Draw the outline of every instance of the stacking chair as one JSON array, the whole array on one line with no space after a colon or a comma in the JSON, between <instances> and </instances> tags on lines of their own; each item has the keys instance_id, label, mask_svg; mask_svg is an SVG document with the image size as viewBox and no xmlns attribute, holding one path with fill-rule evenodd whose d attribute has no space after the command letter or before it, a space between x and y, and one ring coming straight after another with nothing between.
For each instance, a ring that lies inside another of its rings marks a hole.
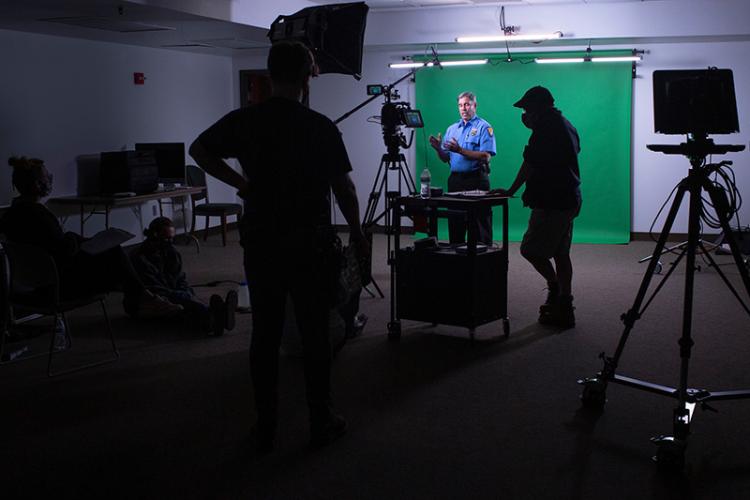
<instances>
[{"instance_id":1,"label":"stacking chair","mask_svg":"<svg viewBox=\"0 0 750 500\"><path fill-rule=\"evenodd\" d=\"M222 242L226 247L227 220L228 216L235 215L239 223L243 209L241 204L235 203L209 203L207 188L201 192L191 195L192 209L192 216L191 233L195 233L196 216L205 216L204 242L207 240L209 228L209 217L221 217ZM206 187L206 181L205 172L196 166L192 165L186 165L188 185L196 187ZM203 203L197 205L202 199Z\"/></svg>"},{"instance_id":2,"label":"stacking chair","mask_svg":"<svg viewBox=\"0 0 750 500\"><path fill-rule=\"evenodd\" d=\"M95 294L69 299L61 299L58 271L54 260L50 254L37 246L8 242L3 242L0 246L0 290L2 326L2 338L0 342L0 359L5 355L7 330L13 322L15 315L23 310L23 314L48 316L52 318L50 347L49 348L47 370L50 377L73 372L116 361L119 355L105 304L106 294ZM100 303L112 348L112 356L106 359L75 366L58 372L53 371L53 357L60 349L55 345L56 327L60 318L65 328L65 351L71 347L70 326L66 317L67 312L96 302ZM19 356L15 361L27 359L31 356Z\"/></svg>"}]
</instances>

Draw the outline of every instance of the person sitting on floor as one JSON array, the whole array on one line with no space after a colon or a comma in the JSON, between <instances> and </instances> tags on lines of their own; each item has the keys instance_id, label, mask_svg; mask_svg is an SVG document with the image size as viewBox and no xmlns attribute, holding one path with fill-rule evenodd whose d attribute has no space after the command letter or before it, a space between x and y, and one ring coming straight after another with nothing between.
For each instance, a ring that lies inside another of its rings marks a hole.
<instances>
[{"instance_id":1,"label":"person sitting on floor","mask_svg":"<svg viewBox=\"0 0 750 500\"><path fill-rule=\"evenodd\" d=\"M61 299L69 299L92 294L120 290L124 292L123 305L126 313L135 317L144 318L170 316L181 311L182 307L164 300L148 291L138 277L123 249L118 245L96 254L91 254L81 250L81 244L86 240L75 233L65 232L56 217L41 201L52 192L52 177L41 159L21 157L12 157L7 161L13 169L12 182L19 195L13 199L11 206L0 220L0 231L11 242L33 245L46 251L54 258L59 275Z\"/></svg>"},{"instance_id":2,"label":"person sitting on floor","mask_svg":"<svg viewBox=\"0 0 750 500\"><path fill-rule=\"evenodd\" d=\"M235 325L235 314L238 300L237 291L230 290L223 301L219 295L213 294L210 298L208 306L197 299L193 290L189 285L182 264L182 256L173 244L175 228L170 218L158 217L152 221L144 233L147 239L131 253L131 260L141 280L150 291L170 301L183 307L189 323L196 325L204 331L217 336L222 335L225 329L232 330Z\"/></svg>"}]
</instances>

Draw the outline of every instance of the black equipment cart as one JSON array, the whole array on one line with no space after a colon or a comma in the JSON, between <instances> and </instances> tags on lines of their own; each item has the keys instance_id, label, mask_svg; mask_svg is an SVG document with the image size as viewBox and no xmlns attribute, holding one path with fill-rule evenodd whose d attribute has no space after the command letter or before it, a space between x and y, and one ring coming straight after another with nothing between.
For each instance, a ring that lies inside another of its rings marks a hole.
<instances>
[{"instance_id":1,"label":"black equipment cart","mask_svg":"<svg viewBox=\"0 0 750 500\"><path fill-rule=\"evenodd\" d=\"M389 251L389 261L391 273L391 320L388 325L389 340L399 340L401 333L400 319L467 327L472 340L477 326L502 319L504 336L508 336L510 329L507 308L508 234L508 198L504 196L441 196L425 198L414 195L393 198L391 205L393 212L392 222L394 245ZM481 210L496 206L502 207L502 241L499 247L478 245L474 221ZM437 226L438 218L462 216L467 220L468 233L466 245L458 246L437 242ZM400 249L401 218L407 216L426 216L429 236L435 239Z\"/></svg>"}]
</instances>

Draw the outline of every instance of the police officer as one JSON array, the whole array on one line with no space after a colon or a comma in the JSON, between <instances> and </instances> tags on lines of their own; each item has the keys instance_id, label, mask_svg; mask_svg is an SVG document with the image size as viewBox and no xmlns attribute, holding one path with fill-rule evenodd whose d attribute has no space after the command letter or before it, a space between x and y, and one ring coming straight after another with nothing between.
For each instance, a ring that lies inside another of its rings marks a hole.
<instances>
[{"instance_id":1,"label":"police officer","mask_svg":"<svg viewBox=\"0 0 750 500\"><path fill-rule=\"evenodd\" d=\"M429 136L430 143L442 161L450 164L451 172L448 179L448 192L472 190L489 190L489 159L497 153L493 128L489 123L476 115L477 100L473 92L462 92L458 97L458 108L461 119L447 128L444 141L440 137ZM477 215L477 240L488 245L492 243L492 232L491 209ZM449 239L451 243L465 243L466 224L463 217L449 218Z\"/></svg>"}]
</instances>

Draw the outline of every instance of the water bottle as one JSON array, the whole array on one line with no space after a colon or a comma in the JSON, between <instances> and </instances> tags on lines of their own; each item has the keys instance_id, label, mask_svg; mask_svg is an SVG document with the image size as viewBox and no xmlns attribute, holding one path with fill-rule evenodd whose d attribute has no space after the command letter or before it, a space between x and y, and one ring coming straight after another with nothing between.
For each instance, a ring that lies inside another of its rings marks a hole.
<instances>
[{"instance_id":1,"label":"water bottle","mask_svg":"<svg viewBox=\"0 0 750 500\"><path fill-rule=\"evenodd\" d=\"M250 301L248 284L245 280L239 283L238 296L238 305L237 309L241 311L248 311L250 308Z\"/></svg>"},{"instance_id":2,"label":"water bottle","mask_svg":"<svg viewBox=\"0 0 750 500\"><path fill-rule=\"evenodd\" d=\"M423 198L430 198L430 189L431 175L429 170L425 167L421 174L420 179L420 196Z\"/></svg>"}]
</instances>

